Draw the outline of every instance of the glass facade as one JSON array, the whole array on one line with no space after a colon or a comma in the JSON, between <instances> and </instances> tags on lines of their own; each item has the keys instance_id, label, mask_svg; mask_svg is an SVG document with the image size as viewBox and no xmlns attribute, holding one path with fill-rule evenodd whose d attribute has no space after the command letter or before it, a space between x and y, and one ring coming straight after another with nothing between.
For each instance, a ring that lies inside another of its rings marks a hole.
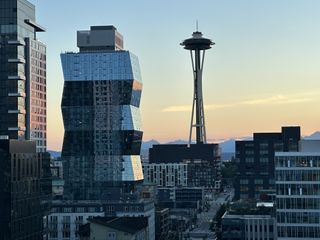
<instances>
[{"instance_id":1,"label":"glass facade","mask_svg":"<svg viewBox=\"0 0 320 240\"><path fill-rule=\"evenodd\" d=\"M25 0L2 0L0 3L0 79L1 86L0 95L0 102L2 103L0 107L0 136L4 138L26 140L37 140L37 152L46 152L46 49L45 45L36 40L36 32L45 31L35 23L35 9L33 5Z\"/></svg>"},{"instance_id":2,"label":"glass facade","mask_svg":"<svg viewBox=\"0 0 320 240\"><path fill-rule=\"evenodd\" d=\"M319 181L320 177L320 153L302 153L276 153L275 162L276 197L278 232L278 239L320 239L320 185Z\"/></svg>"},{"instance_id":3,"label":"glass facade","mask_svg":"<svg viewBox=\"0 0 320 240\"><path fill-rule=\"evenodd\" d=\"M0 203L1 207L0 212L0 239L20 240L35 240L46 239L46 216L49 212L50 208L51 186L50 161L50 155L47 153L36 153L36 143L32 141L0 140Z\"/></svg>"},{"instance_id":4,"label":"glass facade","mask_svg":"<svg viewBox=\"0 0 320 240\"><path fill-rule=\"evenodd\" d=\"M139 107L142 87L141 76L137 57L128 51L119 50L107 51L102 47L101 52L95 45L95 51L91 52L67 53L61 55L62 64L65 81L61 107L65 129L62 156L64 160L66 181L65 191L72 199L98 199L106 195L109 187L143 180L143 176L140 155L142 132Z\"/></svg>"}]
</instances>

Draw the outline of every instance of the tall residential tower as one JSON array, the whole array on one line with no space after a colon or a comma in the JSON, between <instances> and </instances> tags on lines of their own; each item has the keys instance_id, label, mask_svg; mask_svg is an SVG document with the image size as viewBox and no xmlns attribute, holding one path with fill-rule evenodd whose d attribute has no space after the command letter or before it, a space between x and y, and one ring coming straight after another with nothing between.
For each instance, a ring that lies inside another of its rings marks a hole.
<instances>
[{"instance_id":1,"label":"tall residential tower","mask_svg":"<svg viewBox=\"0 0 320 240\"><path fill-rule=\"evenodd\" d=\"M114 26L92 26L89 31L77 31L77 41L80 52L76 53L66 53L61 55L65 82L61 107L63 116L65 131L62 153L62 157L65 163L66 193L71 199L108 200L112 198L119 198L123 192L132 192L137 182L141 182L143 178L140 156L142 133L139 108L142 85L138 58L130 52L123 50L123 39Z\"/></svg>"},{"instance_id":2,"label":"tall residential tower","mask_svg":"<svg viewBox=\"0 0 320 240\"><path fill-rule=\"evenodd\" d=\"M25 0L1 0L0 5L0 82L1 86L0 93L0 139L36 140L37 146L37 152L46 152L46 50L46 46L36 39L36 33L46 31L35 22L35 6Z\"/></svg>"}]
</instances>

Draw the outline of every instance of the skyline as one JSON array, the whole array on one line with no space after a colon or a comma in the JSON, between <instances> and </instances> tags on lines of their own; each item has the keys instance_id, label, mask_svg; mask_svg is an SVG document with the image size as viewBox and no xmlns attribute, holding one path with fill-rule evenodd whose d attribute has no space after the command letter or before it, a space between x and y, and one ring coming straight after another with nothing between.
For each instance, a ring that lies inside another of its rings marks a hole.
<instances>
[{"instance_id":1,"label":"skyline","mask_svg":"<svg viewBox=\"0 0 320 240\"><path fill-rule=\"evenodd\" d=\"M53 3L36 0L30 0L36 6L37 22L46 28L48 32L38 35L39 39L47 44L48 92L48 150L61 150L63 131L60 106L62 94L63 78L59 53L67 51L77 51L75 41L77 30L83 30L92 25L114 25L124 37L125 49L131 51L139 57L144 87L141 106L144 140L156 139L163 142L175 139L188 139L191 111L193 86L190 56L179 44L183 39L190 37L195 28L195 21L199 20L199 30L208 38L212 39L216 44L206 55L204 66L203 87L208 140L213 140L251 136L253 132L277 131L284 125L301 125L303 134L307 135L318 130L317 121L320 116L315 110L320 99L320 84L318 80L320 76L316 63L320 60L320 33L316 32L316 23L320 20L317 11L320 3L313 1L302 2L296 1L271 1L260 3L249 1L235 2L202 1L207 7L199 14L193 12L193 8L166 0L161 2L143 0L133 4L123 0L113 4L113 8L120 11L108 11L108 3L101 0L93 0L89 10L86 3L72 0L67 3L58 0ZM52 14L57 11L61 13L58 18Z\"/></svg>"}]
</instances>

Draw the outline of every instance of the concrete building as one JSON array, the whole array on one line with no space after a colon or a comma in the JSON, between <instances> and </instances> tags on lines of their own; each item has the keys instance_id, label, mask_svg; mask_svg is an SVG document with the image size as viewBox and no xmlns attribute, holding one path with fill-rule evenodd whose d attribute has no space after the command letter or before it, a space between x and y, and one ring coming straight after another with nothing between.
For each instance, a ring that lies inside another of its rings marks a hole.
<instances>
[{"instance_id":1,"label":"concrete building","mask_svg":"<svg viewBox=\"0 0 320 240\"><path fill-rule=\"evenodd\" d=\"M146 218L142 217L123 217L119 218L93 217L95 218L89 219L89 223L85 227L87 229L81 230L81 234L80 239L85 239L96 240L100 239L113 240L148 240L148 223Z\"/></svg>"},{"instance_id":2,"label":"concrete building","mask_svg":"<svg viewBox=\"0 0 320 240\"><path fill-rule=\"evenodd\" d=\"M123 202L117 201L116 202L108 201L103 202L101 201L76 201L52 201L52 212L49 217L49 229L50 231L49 240L57 240L61 239L76 240L80 239L78 232L81 225L88 223L88 220L97 216L113 218L116 217L139 217L143 216L146 217L148 225L148 239L154 239L155 233L155 214L153 201L128 202L124 201Z\"/></svg>"},{"instance_id":3,"label":"concrete building","mask_svg":"<svg viewBox=\"0 0 320 240\"><path fill-rule=\"evenodd\" d=\"M64 163L65 187L65 194L69 199L80 200L106 200L114 197L119 199L119 195L130 194L135 191L136 184L143 182L143 175L140 154L142 132L139 107L142 88L142 83L138 58L130 52L123 49L123 43L122 36L114 26L93 26L87 31L77 31L77 44L80 51L76 53L67 53L61 54L61 58L65 82L61 106L65 130L62 152L62 158Z\"/></svg>"},{"instance_id":4,"label":"concrete building","mask_svg":"<svg viewBox=\"0 0 320 240\"><path fill-rule=\"evenodd\" d=\"M270 194L271 190L275 195L274 160L274 155L276 151L284 151L286 152L298 150L298 143L300 139L300 127L282 127L282 131L279 133L254 133L253 140L236 141L236 164L237 168L235 180L235 200L259 200L262 192Z\"/></svg>"},{"instance_id":5,"label":"concrete building","mask_svg":"<svg viewBox=\"0 0 320 240\"><path fill-rule=\"evenodd\" d=\"M320 239L320 152L320 141L302 140L299 145L300 145L299 152L277 152L275 155L275 168L276 190L276 213L277 217L278 239Z\"/></svg>"},{"instance_id":6,"label":"concrete building","mask_svg":"<svg viewBox=\"0 0 320 240\"><path fill-rule=\"evenodd\" d=\"M49 240L56 240L63 239L78 240L79 238L78 231L80 226L87 223L89 218L92 218L96 216L104 216L104 210L101 204L93 202L80 202L76 203L59 201L53 201L52 206L51 213L48 218L49 222Z\"/></svg>"},{"instance_id":7,"label":"concrete building","mask_svg":"<svg viewBox=\"0 0 320 240\"><path fill-rule=\"evenodd\" d=\"M32 141L6 140L0 140L0 231L0 240L8 240L47 239L47 216L50 210L51 191L50 157L48 153L37 153L36 142Z\"/></svg>"},{"instance_id":8,"label":"concrete building","mask_svg":"<svg viewBox=\"0 0 320 240\"><path fill-rule=\"evenodd\" d=\"M45 31L44 28L37 24L35 18L35 6L26 0L2 0L0 6L0 46L0 81L1 85L0 98L0 139L35 140L37 145L37 152L45 152L47 144L46 113L46 46L41 42L37 40L37 33Z\"/></svg>"},{"instance_id":9,"label":"concrete building","mask_svg":"<svg viewBox=\"0 0 320 240\"><path fill-rule=\"evenodd\" d=\"M160 187L186 187L188 186L187 181L187 175L188 171L187 168L187 164L183 163L161 163L157 164L154 163L150 164L143 164L144 181L148 182L153 183Z\"/></svg>"},{"instance_id":10,"label":"concrete building","mask_svg":"<svg viewBox=\"0 0 320 240\"><path fill-rule=\"evenodd\" d=\"M223 215L221 224L222 230L221 240L250 240L255 239L272 240L276 240L277 236L276 219L273 213L273 208L263 207L258 207L254 208L245 208L229 210Z\"/></svg>"}]
</instances>

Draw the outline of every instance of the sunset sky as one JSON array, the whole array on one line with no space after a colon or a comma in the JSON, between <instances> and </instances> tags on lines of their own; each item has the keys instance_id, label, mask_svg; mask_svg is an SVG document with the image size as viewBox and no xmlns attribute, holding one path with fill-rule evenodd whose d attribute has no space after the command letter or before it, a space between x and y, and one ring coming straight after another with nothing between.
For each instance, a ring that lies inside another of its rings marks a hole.
<instances>
[{"instance_id":1,"label":"sunset sky","mask_svg":"<svg viewBox=\"0 0 320 240\"><path fill-rule=\"evenodd\" d=\"M63 135L63 126L60 107L63 85L63 78L59 54L66 51L76 51L76 30L88 30L91 25L114 25L124 37L125 48L138 56L144 84L141 105L141 109L144 133L144 140L156 139L162 142L174 139L188 139L193 88L190 54L178 44L184 39L190 37L195 28L195 21L199 21L199 29L207 37L212 39L217 44L207 52L204 66L203 85L207 131L207 138L211 141L219 141L223 139L244 137L260 131L279 131L282 125L301 125L302 133L306 135L319 130L320 114L319 108L320 98L320 33L319 29L320 17L320 0L270 0L266 1L258 0L199 0L195 1L163 0L89 0L29 0L36 5L37 22L46 28L47 32L38 34L39 39L47 44L48 150L61 150Z\"/></svg>"}]
</instances>

